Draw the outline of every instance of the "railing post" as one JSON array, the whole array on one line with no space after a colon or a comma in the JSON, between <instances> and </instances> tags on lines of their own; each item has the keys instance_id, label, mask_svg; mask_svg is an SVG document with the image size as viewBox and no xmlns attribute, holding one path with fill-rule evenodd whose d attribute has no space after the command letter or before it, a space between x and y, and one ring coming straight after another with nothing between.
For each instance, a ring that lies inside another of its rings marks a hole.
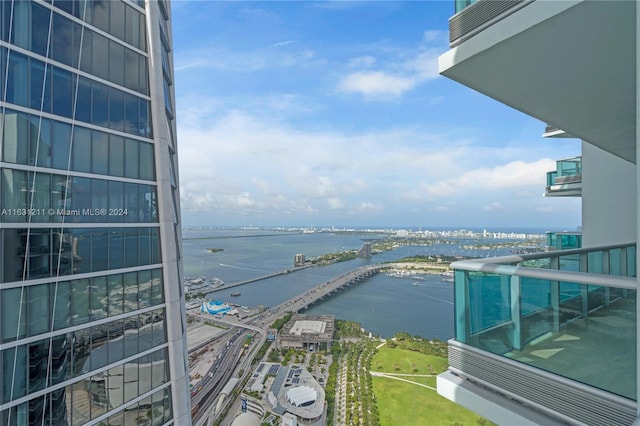
<instances>
[{"instance_id":1,"label":"railing post","mask_svg":"<svg viewBox=\"0 0 640 426\"><path fill-rule=\"evenodd\" d=\"M470 344L470 338L471 334L470 327L470 313L469 280L468 271L460 270L455 270L454 279L454 294L456 323L455 324L455 332L456 340L465 343Z\"/></svg>"},{"instance_id":2,"label":"railing post","mask_svg":"<svg viewBox=\"0 0 640 426\"><path fill-rule=\"evenodd\" d=\"M512 344L514 349L518 350L522 350L521 320L521 282L520 277L516 275L509 276L504 276L500 279L506 281L505 284L510 285L511 305L511 318L513 325L513 333Z\"/></svg>"},{"instance_id":3,"label":"railing post","mask_svg":"<svg viewBox=\"0 0 640 426\"><path fill-rule=\"evenodd\" d=\"M619 262L620 264L620 272L619 270L620 275L628 276L627 253L627 249L626 247L622 247L621 249L620 247L620 258ZM625 299L628 295L628 290L626 289L622 289L622 295Z\"/></svg>"},{"instance_id":4,"label":"railing post","mask_svg":"<svg viewBox=\"0 0 640 426\"><path fill-rule=\"evenodd\" d=\"M610 250L604 250L602 253L602 273L611 275L610 266ZM608 307L610 303L610 287L603 287L604 292L603 295L603 303L605 307Z\"/></svg>"},{"instance_id":5,"label":"railing post","mask_svg":"<svg viewBox=\"0 0 640 426\"><path fill-rule=\"evenodd\" d=\"M552 311L552 332L559 332L560 328L560 283L556 280L554 281L550 281L550 303ZM559 257L551 257L550 260L550 269L559 270Z\"/></svg>"},{"instance_id":6,"label":"railing post","mask_svg":"<svg viewBox=\"0 0 640 426\"><path fill-rule=\"evenodd\" d=\"M581 311L584 318L587 319L589 310L588 301L588 284L581 284L580 290L581 302ZM580 272L588 272L588 258L587 253L580 253L579 258L579 268Z\"/></svg>"}]
</instances>

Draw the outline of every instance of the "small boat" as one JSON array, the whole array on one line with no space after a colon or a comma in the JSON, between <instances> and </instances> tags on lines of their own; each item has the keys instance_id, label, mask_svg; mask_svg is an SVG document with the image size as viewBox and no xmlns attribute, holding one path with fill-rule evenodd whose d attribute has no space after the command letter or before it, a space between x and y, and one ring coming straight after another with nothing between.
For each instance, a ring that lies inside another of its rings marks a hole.
<instances>
[{"instance_id":1,"label":"small boat","mask_svg":"<svg viewBox=\"0 0 640 426\"><path fill-rule=\"evenodd\" d=\"M442 276L442 280L448 282L453 282L454 280L454 273L452 270L448 270L443 272L440 274Z\"/></svg>"},{"instance_id":2,"label":"small boat","mask_svg":"<svg viewBox=\"0 0 640 426\"><path fill-rule=\"evenodd\" d=\"M237 297L241 295L241 293L239 292L235 292L237 293L231 293L230 296L235 297Z\"/></svg>"}]
</instances>

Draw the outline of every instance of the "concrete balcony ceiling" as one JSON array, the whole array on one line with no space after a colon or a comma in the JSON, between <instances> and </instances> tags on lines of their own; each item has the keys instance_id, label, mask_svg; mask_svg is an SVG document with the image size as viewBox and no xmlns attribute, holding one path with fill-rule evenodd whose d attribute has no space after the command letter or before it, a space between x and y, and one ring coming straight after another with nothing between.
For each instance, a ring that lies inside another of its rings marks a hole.
<instances>
[{"instance_id":1,"label":"concrete balcony ceiling","mask_svg":"<svg viewBox=\"0 0 640 426\"><path fill-rule=\"evenodd\" d=\"M492 25L442 55L439 61L440 73L501 102L601 148L635 164L636 113L636 1L553 1L537 0Z\"/></svg>"}]
</instances>

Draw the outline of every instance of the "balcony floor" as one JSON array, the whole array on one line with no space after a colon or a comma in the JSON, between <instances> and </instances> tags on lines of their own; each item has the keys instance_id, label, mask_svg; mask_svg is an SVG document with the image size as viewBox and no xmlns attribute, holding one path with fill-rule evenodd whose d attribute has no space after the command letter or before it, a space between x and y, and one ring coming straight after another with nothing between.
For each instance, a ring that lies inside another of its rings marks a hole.
<instances>
[{"instance_id":1,"label":"balcony floor","mask_svg":"<svg viewBox=\"0 0 640 426\"><path fill-rule=\"evenodd\" d=\"M525 345L522 350L513 350L503 355L510 358L627 398L636 400L636 347L635 343L636 327L636 314L635 293L629 297L612 302L610 306L592 312L588 318L581 318L564 326L560 332L546 334Z\"/></svg>"}]
</instances>

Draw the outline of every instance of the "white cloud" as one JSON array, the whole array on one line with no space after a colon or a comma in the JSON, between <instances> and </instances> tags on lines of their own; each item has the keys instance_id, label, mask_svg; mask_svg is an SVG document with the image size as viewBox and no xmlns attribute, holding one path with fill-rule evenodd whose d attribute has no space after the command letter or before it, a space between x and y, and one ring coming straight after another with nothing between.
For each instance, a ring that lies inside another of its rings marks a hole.
<instances>
[{"instance_id":1,"label":"white cloud","mask_svg":"<svg viewBox=\"0 0 640 426\"><path fill-rule=\"evenodd\" d=\"M437 181L425 186L425 190L432 196L448 195L460 192L474 191L480 188L492 191L509 188L535 187L542 191L546 172L555 168L555 162L550 159L543 159L531 162L527 162L520 160L513 161L507 164L496 166L492 168L483 167L466 171L457 176Z\"/></svg>"},{"instance_id":2,"label":"white cloud","mask_svg":"<svg viewBox=\"0 0 640 426\"><path fill-rule=\"evenodd\" d=\"M367 218L382 214L391 217L402 214L455 214L472 211L474 205L477 211L500 211L501 206L511 206L524 193L544 203L542 194L545 173L555 166L554 160L545 159L532 161L512 160L522 156L521 150L507 147L488 148L477 144L471 147L467 138L429 133L417 128L362 131L354 134L331 131L306 131L260 116L236 110L213 115L208 110L202 117L194 110L188 112L189 120L178 120L180 148L182 207L186 218L199 212L236 217L270 217L283 223L289 218L307 217L312 223L333 214L352 217L365 214Z\"/></svg>"},{"instance_id":3,"label":"white cloud","mask_svg":"<svg viewBox=\"0 0 640 426\"><path fill-rule=\"evenodd\" d=\"M500 211L504 210L504 205L500 202L494 202L483 206L483 209L486 211Z\"/></svg>"},{"instance_id":4,"label":"white cloud","mask_svg":"<svg viewBox=\"0 0 640 426\"><path fill-rule=\"evenodd\" d=\"M386 61L384 67L380 66L378 70L370 69L379 61L371 56L361 56L353 58L349 62L348 69L359 68L361 70L348 73L341 78L337 86L338 90L342 92L360 94L366 97L396 98L413 89L426 81L439 77L438 68L438 57L443 50L430 49L425 50L419 49L408 57L398 61Z\"/></svg>"},{"instance_id":5,"label":"white cloud","mask_svg":"<svg viewBox=\"0 0 640 426\"><path fill-rule=\"evenodd\" d=\"M439 77L438 64L438 57L441 52L434 50L419 52L415 57L411 59L404 64L405 68L416 75L422 80L433 79Z\"/></svg>"},{"instance_id":6,"label":"white cloud","mask_svg":"<svg viewBox=\"0 0 640 426\"><path fill-rule=\"evenodd\" d=\"M343 78L338 87L340 91L351 93L359 93L368 96L382 96L389 95L394 97L399 96L414 87L416 83L415 79L408 77L395 76L379 71L374 72L358 72L350 74Z\"/></svg>"},{"instance_id":7,"label":"white cloud","mask_svg":"<svg viewBox=\"0 0 640 426\"><path fill-rule=\"evenodd\" d=\"M288 40L286 41L278 42L271 45L270 47L273 48L277 48L287 46L297 42L294 40Z\"/></svg>"},{"instance_id":8,"label":"white cloud","mask_svg":"<svg viewBox=\"0 0 640 426\"><path fill-rule=\"evenodd\" d=\"M351 68L368 68L372 66L376 63L376 58L372 56L368 55L364 55L366 56L361 56L354 58L351 59L348 66Z\"/></svg>"},{"instance_id":9,"label":"white cloud","mask_svg":"<svg viewBox=\"0 0 640 426\"><path fill-rule=\"evenodd\" d=\"M334 197L327 199L328 205L329 203L329 208L333 210L343 209L344 207L344 203L337 197Z\"/></svg>"},{"instance_id":10,"label":"white cloud","mask_svg":"<svg viewBox=\"0 0 640 426\"><path fill-rule=\"evenodd\" d=\"M423 41L428 44L441 44L448 43L449 32L440 30L426 30L423 34Z\"/></svg>"}]
</instances>

